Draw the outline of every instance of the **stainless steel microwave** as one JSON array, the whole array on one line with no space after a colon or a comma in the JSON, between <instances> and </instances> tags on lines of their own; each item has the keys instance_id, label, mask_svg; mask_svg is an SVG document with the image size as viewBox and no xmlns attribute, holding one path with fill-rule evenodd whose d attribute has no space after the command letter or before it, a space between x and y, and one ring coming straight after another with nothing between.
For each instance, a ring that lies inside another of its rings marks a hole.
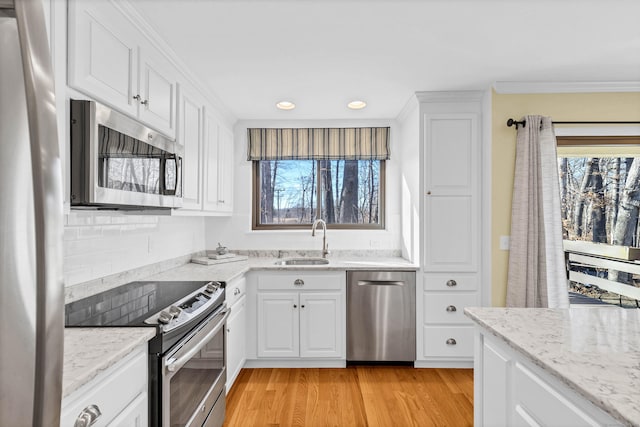
<instances>
[{"instance_id":1,"label":"stainless steel microwave","mask_svg":"<svg viewBox=\"0 0 640 427\"><path fill-rule=\"evenodd\" d=\"M180 146L173 141L126 116L94 101L76 100L71 99L70 159L71 179L71 189L70 202L72 207L88 207L114 209L176 208L182 206L182 161L183 153Z\"/></svg>"}]
</instances>

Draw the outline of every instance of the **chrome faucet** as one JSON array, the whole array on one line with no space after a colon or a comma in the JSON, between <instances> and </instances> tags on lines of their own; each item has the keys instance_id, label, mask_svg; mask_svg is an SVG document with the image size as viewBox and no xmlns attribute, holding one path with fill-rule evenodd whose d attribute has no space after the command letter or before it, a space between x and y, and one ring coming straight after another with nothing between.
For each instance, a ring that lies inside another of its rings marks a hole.
<instances>
[{"instance_id":1,"label":"chrome faucet","mask_svg":"<svg viewBox=\"0 0 640 427\"><path fill-rule=\"evenodd\" d=\"M323 238L322 257L325 258L330 253L326 242L326 222L322 219L319 219L315 220L312 226L312 236L315 236L316 227L320 224L322 225L323 231Z\"/></svg>"}]
</instances>

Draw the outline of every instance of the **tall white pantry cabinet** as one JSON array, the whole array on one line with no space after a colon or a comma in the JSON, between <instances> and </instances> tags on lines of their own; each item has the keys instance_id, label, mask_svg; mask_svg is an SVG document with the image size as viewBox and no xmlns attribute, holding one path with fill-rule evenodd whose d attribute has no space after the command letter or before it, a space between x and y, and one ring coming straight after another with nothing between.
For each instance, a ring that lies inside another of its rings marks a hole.
<instances>
[{"instance_id":1,"label":"tall white pantry cabinet","mask_svg":"<svg viewBox=\"0 0 640 427\"><path fill-rule=\"evenodd\" d=\"M419 103L421 151L421 265L422 277L417 290L417 367L473 367L473 324L463 313L465 306L482 306L481 291L481 244L482 222L481 196L482 184L482 124L483 92L424 92L416 94Z\"/></svg>"}]
</instances>

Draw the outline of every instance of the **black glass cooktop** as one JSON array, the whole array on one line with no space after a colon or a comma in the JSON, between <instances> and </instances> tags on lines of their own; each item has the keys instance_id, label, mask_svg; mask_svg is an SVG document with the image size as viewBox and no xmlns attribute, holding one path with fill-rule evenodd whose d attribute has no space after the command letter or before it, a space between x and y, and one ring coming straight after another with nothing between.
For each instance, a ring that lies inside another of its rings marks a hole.
<instances>
[{"instance_id":1,"label":"black glass cooktop","mask_svg":"<svg viewBox=\"0 0 640 427\"><path fill-rule=\"evenodd\" d=\"M150 316L173 304L180 299L206 285L208 281L141 281L129 283L107 291L70 303L65 306L65 326L139 326L144 325L144 320Z\"/></svg>"}]
</instances>

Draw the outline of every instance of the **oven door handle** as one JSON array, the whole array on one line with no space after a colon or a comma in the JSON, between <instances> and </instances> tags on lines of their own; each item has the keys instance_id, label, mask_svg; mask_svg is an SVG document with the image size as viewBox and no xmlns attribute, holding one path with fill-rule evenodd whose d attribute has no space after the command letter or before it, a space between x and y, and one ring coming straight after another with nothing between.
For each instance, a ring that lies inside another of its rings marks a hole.
<instances>
[{"instance_id":1,"label":"oven door handle","mask_svg":"<svg viewBox=\"0 0 640 427\"><path fill-rule=\"evenodd\" d=\"M214 328L203 337L198 344L176 359L170 358L166 364L166 369L170 372L176 372L181 368L196 354L204 348L211 338L217 334L223 328L226 321L230 314L230 310L228 308L224 313L223 317Z\"/></svg>"}]
</instances>

